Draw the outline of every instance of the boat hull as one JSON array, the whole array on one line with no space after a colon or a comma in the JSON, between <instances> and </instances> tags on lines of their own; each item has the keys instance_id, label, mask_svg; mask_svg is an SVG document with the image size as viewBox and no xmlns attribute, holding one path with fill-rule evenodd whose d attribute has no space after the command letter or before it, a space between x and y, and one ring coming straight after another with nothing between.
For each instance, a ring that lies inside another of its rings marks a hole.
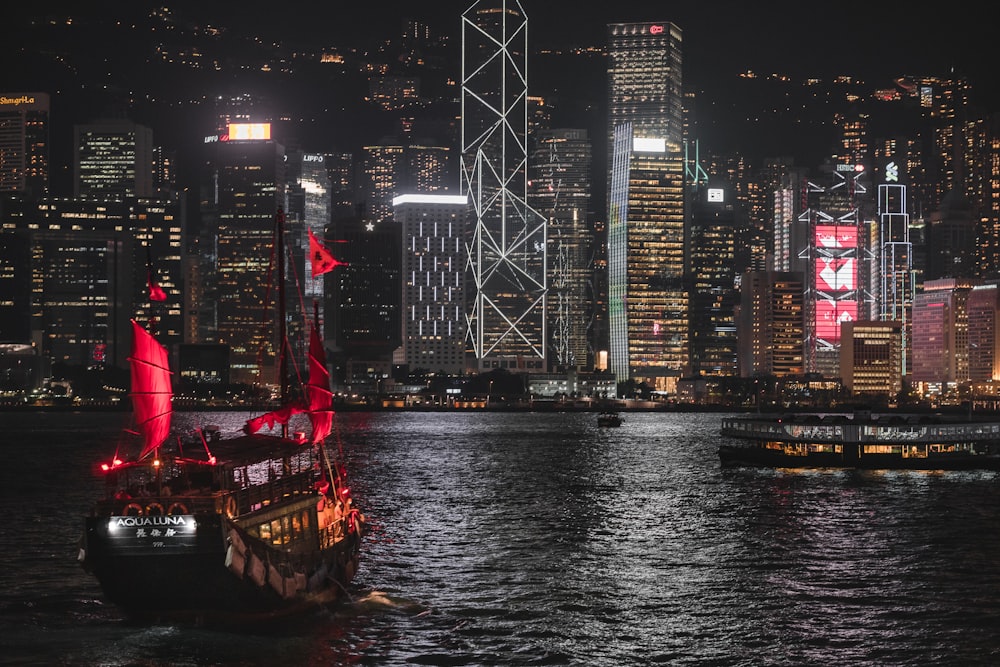
<instances>
[{"instance_id":1,"label":"boat hull","mask_svg":"<svg viewBox=\"0 0 1000 667\"><path fill-rule=\"evenodd\" d=\"M881 414L859 409L853 413L796 413L771 416L750 415L723 418L720 433L726 438L719 450L720 461L725 467L748 466L798 468L834 467L839 468L925 470L1000 470L1000 421L962 419L946 415L893 413Z\"/></svg>"},{"instance_id":2,"label":"boat hull","mask_svg":"<svg viewBox=\"0 0 1000 667\"><path fill-rule=\"evenodd\" d=\"M813 452L803 455L789 455L782 451L751 445L721 445L718 452L722 467L797 468L843 468L877 470L1000 470L1000 456L980 454L943 454L935 456L909 458L896 454L880 454L856 455L828 452Z\"/></svg>"},{"instance_id":3,"label":"boat hull","mask_svg":"<svg viewBox=\"0 0 1000 667\"><path fill-rule=\"evenodd\" d=\"M221 515L205 514L179 517L195 525L182 526L170 536L151 540L147 534L155 529L166 535L167 529L144 525L134 517L88 517L85 521L85 534L81 546L81 563L98 581L107 599L118 607L132 620L144 622L190 622L202 625L248 627L317 610L347 597L347 587L358 569L360 536L351 535L317 554L308 568L299 573L300 589L291 582L295 579L274 576L278 570L260 558L253 557L254 544L241 545L246 556L234 558L232 550L232 529Z\"/></svg>"}]
</instances>

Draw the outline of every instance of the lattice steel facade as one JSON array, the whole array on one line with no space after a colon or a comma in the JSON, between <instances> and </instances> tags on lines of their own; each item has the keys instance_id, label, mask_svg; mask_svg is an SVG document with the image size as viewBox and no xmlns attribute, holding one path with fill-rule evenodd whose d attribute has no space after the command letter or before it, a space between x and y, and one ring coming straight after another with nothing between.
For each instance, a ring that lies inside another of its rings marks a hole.
<instances>
[{"instance_id":1,"label":"lattice steel facade","mask_svg":"<svg viewBox=\"0 0 1000 667\"><path fill-rule=\"evenodd\" d=\"M527 203L527 19L520 2L486 1L474 3L462 16L462 166L461 193L468 196L472 210L472 231L467 240L467 288L471 297L467 310L469 351L475 356L480 372L500 367L524 372L545 370L546 314L546 219Z\"/></svg>"}]
</instances>

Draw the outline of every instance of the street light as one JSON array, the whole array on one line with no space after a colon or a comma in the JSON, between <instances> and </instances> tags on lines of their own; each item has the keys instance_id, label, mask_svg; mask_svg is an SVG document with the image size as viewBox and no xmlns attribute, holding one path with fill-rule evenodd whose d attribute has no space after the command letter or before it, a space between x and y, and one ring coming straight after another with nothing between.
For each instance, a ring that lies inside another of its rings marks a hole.
<instances>
[{"instance_id":1,"label":"street light","mask_svg":"<svg viewBox=\"0 0 1000 667\"><path fill-rule=\"evenodd\" d=\"M488 393L486 403L488 405L490 404L490 400L492 393L493 380L490 380L489 383Z\"/></svg>"}]
</instances>

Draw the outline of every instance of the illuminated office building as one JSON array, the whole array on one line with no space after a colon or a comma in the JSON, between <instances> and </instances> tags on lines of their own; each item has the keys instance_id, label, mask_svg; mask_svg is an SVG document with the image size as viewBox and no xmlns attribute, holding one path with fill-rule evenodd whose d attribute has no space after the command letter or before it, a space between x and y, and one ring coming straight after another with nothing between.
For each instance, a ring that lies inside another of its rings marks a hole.
<instances>
[{"instance_id":1,"label":"illuminated office building","mask_svg":"<svg viewBox=\"0 0 1000 667\"><path fill-rule=\"evenodd\" d=\"M467 241L468 277L466 284L470 302L467 308L469 347L480 371L502 368L523 372L538 372L546 369L546 219L527 203L527 19L519 1L482 0L473 4L462 16L463 49L461 110L462 124L462 161L461 194L468 195L473 212L472 230Z\"/></svg>"},{"instance_id":2,"label":"illuminated office building","mask_svg":"<svg viewBox=\"0 0 1000 667\"><path fill-rule=\"evenodd\" d=\"M362 150L361 181L359 185L359 198L366 218L378 221L390 219L393 212L393 199L399 195L414 192L446 194L453 182L449 168L450 152L447 147L386 141L377 145L365 146Z\"/></svg>"},{"instance_id":3,"label":"illuminated office building","mask_svg":"<svg viewBox=\"0 0 1000 667\"><path fill-rule=\"evenodd\" d=\"M31 343L45 359L77 366L112 366L125 368L130 346L129 318L152 323L164 345L169 348L182 341L181 246L181 217L178 204L130 197L120 201L95 201L44 197L40 199L12 199L4 202L0 239L4 248L4 267L10 260L18 273L0 273L0 322L16 316L16 342ZM159 257L153 270L155 279L168 297L162 302L150 302L148 289L147 258L152 255ZM0 329L6 332L9 326L5 322Z\"/></svg>"},{"instance_id":4,"label":"illuminated office building","mask_svg":"<svg viewBox=\"0 0 1000 667\"><path fill-rule=\"evenodd\" d=\"M1000 290L996 283L973 286L967 301L969 370L969 379L973 382L987 382L1000 380L1000 315Z\"/></svg>"},{"instance_id":5,"label":"illuminated office building","mask_svg":"<svg viewBox=\"0 0 1000 667\"><path fill-rule=\"evenodd\" d=\"M466 196L424 194L405 194L394 200L394 218L402 227L402 355L398 362L407 365L411 372L417 369L457 376L465 373L465 350L464 239L467 225L468 205Z\"/></svg>"},{"instance_id":6,"label":"illuminated office building","mask_svg":"<svg viewBox=\"0 0 1000 667\"><path fill-rule=\"evenodd\" d=\"M325 273L313 279L309 237L310 230L323 245L328 245L327 228L331 220L331 181L324 154L295 151L288 151L286 162L287 170L286 238L293 265L302 268L302 275L296 276L301 287L290 293L300 294L304 297L308 318L296 318L295 325L299 330L295 335L299 340L307 340L303 326L315 313L319 318L320 335L325 335ZM328 248L336 254L338 248L329 244ZM314 303L317 310L312 310Z\"/></svg>"},{"instance_id":7,"label":"illuminated office building","mask_svg":"<svg viewBox=\"0 0 1000 667\"><path fill-rule=\"evenodd\" d=\"M877 316L880 321L895 321L900 323L903 375L908 374L912 366L911 346L913 307L915 292L913 254L913 245L910 238L911 228L905 175L899 162L889 158L881 171L884 182L878 184L877 208L878 218L878 240L879 260L876 273L879 282Z\"/></svg>"},{"instance_id":8,"label":"illuminated office building","mask_svg":"<svg viewBox=\"0 0 1000 667\"><path fill-rule=\"evenodd\" d=\"M394 220L377 221L362 217L335 219L330 236L341 243L328 247L339 261L346 262L326 275L328 324L326 336L333 349L330 359L335 366L332 379L353 391L377 391L382 380L391 376L394 354L402 343L401 300L402 232Z\"/></svg>"},{"instance_id":9,"label":"illuminated office building","mask_svg":"<svg viewBox=\"0 0 1000 667\"><path fill-rule=\"evenodd\" d=\"M861 165L838 164L826 166L829 178L825 183L817 179L806 182L807 206L799 216L799 223L805 226L806 247L800 250L800 258L807 262L806 331L806 371L830 378L838 378L840 371L840 354L841 326L844 322L872 319L869 310L874 300L868 290L867 276L872 240L872 227L864 219L860 208L868 192L864 180L866 172Z\"/></svg>"},{"instance_id":10,"label":"illuminated office building","mask_svg":"<svg viewBox=\"0 0 1000 667\"><path fill-rule=\"evenodd\" d=\"M688 371L689 354L688 327L689 304L684 282L685 255L684 168L681 75L681 30L670 22L619 23L609 25L609 116L608 141L610 157L608 211L608 284L610 337L609 368L621 381L629 378L649 384L657 390L673 392L677 380Z\"/></svg>"},{"instance_id":11,"label":"illuminated office building","mask_svg":"<svg viewBox=\"0 0 1000 667\"><path fill-rule=\"evenodd\" d=\"M357 212L356 204L356 185L355 164L353 154L348 152L324 153L324 159L330 180L331 208L331 219L336 219L355 216Z\"/></svg>"},{"instance_id":12,"label":"illuminated office building","mask_svg":"<svg viewBox=\"0 0 1000 667\"><path fill-rule=\"evenodd\" d=\"M276 212L285 202L285 151L282 145L271 139L269 123L257 124L231 124L225 134L206 136L207 169L202 194L202 256L209 265L205 275L214 275L214 281L203 281L204 294L199 297L204 313L197 343L217 343L230 346L231 381L238 383L276 383L276 333L262 326L263 309L276 300L277 276L272 273L272 251Z\"/></svg>"},{"instance_id":13,"label":"illuminated office building","mask_svg":"<svg viewBox=\"0 0 1000 667\"><path fill-rule=\"evenodd\" d=\"M969 381L969 339L967 301L973 285L969 280L942 279L925 281L920 292L914 296L911 329L911 363L912 383L922 387L924 393L940 392Z\"/></svg>"},{"instance_id":14,"label":"illuminated office building","mask_svg":"<svg viewBox=\"0 0 1000 667\"><path fill-rule=\"evenodd\" d=\"M740 302L737 312L738 370L740 377L773 376L777 377L802 376L805 372L805 283L802 272L751 271L742 276Z\"/></svg>"},{"instance_id":15,"label":"illuminated office building","mask_svg":"<svg viewBox=\"0 0 1000 667\"><path fill-rule=\"evenodd\" d=\"M0 93L0 193L21 193L38 197L45 195L49 188L49 127L50 99L47 93L32 92L28 93Z\"/></svg>"},{"instance_id":16,"label":"illuminated office building","mask_svg":"<svg viewBox=\"0 0 1000 667\"><path fill-rule=\"evenodd\" d=\"M740 223L734 189L718 179L710 179L706 182L697 182L688 186L687 269L690 309L689 328L690 370L692 376L737 376L737 343L735 313L739 300L736 275L737 233Z\"/></svg>"},{"instance_id":17,"label":"illuminated office building","mask_svg":"<svg viewBox=\"0 0 1000 667\"><path fill-rule=\"evenodd\" d=\"M594 366L594 355L589 345L593 305L593 272L594 232L589 221L592 151L586 130L578 129L539 130L534 136L529 172L530 176L529 199L532 207L548 219L548 278L549 360L557 369L588 369Z\"/></svg>"},{"instance_id":18,"label":"illuminated office building","mask_svg":"<svg viewBox=\"0 0 1000 667\"><path fill-rule=\"evenodd\" d=\"M108 119L74 126L74 196L95 199L120 198L128 196L149 197L156 195L154 185L154 152L152 129L124 119Z\"/></svg>"},{"instance_id":19,"label":"illuminated office building","mask_svg":"<svg viewBox=\"0 0 1000 667\"><path fill-rule=\"evenodd\" d=\"M856 396L872 396L895 397L902 391L902 323L898 321L853 321L842 324L842 343L840 347L840 377L846 390Z\"/></svg>"}]
</instances>

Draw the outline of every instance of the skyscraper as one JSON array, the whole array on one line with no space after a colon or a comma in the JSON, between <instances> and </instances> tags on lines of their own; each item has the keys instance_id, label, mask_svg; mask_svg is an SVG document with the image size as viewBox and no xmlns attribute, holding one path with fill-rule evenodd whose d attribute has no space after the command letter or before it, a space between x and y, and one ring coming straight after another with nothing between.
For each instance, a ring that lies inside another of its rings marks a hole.
<instances>
[{"instance_id":1,"label":"skyscraper","mask_svg":"<svg viewBox=\"0 0 1000 667\"><path fill-rule=\"evenodd\" d=\"M212 312L204 316L202 342L226 344L230 347L231 381L241 383L277 382L274 372L276 341L274 335L262 326L263 307L275 299L276 276L271 273L273 237L276 210L285 202L284 147L270 138L270 123L257 124L231 124L227 133L207 142L206 148L210 152L202 199L203 246L202 255L211 265L205 275L215 275L215 282L205 281L202 301Z\"/></svg>"},{"instance_id":2,"label":"skyscraper","mask_svg":"<svg viewBox=\"0 0 1000 667\"><path fill-rule=\"evenodd\" d=\"M308 318L301 318L302 326L312 318L314 303L319 319L320 333L324 336L325 326L324 302L325 298L325 280L323 276L312 278L312 261L308 234L310 230L324 245L328 226L331 221L331 180L323 154L289 150L285 164L287 169L286 239L296 267L302 266L302 274L296 276L303 287L300 291L304 298ZM302 341L308 340L307 330L299 329ZM301 360L307 363L304 355Z\"/></svg>"},{"instance_id":3,"label":"skyscraper","mask_svg":"<svg viewBox=\"0 0 1000 667\"><path fill-rule=\"evenodd\" d=\"M702 184L688 186L688 216L687 269L690 309L690 369L692 375L733 376L737 375L737 347L735 313L739 300L739 292L736 286L736 254L740 212L733 188L718 177Z\"/></svg>"},{"instance_id":4,"label":"skyscraper","mask_svg":"<svg viewBox=\"0 0 1000 667\"><path fill-rule=\"evenodd\" d=\"M608 194L608 273L610 341L609 366L620 380L631 379L648 384L661 391L672 391L688 365L688 297L684 284L684 168L681 75L681 29L669 22L609 24L608 96L609 100L608 154L611 158Z\"/></svg>"},{"instance_id":5,"label":"skyscraper","mask_svg":"<svg viewBox=\"0 0 1000 667\"><path fill-rule=\"evenodd\" d=\"M473 229L467 241L469 306L467 312L470 349L481 371L497 368L539 372L546 367L546 219L527 204L527 18L518 0L479 0L463 14L461 193L468 196L474 213Z\"/></svg>"},{"instance_id":6,"label":"skyscraper","mask_svg":"<svg viewBox=\"0 0 1000 667\"><path fill-rule=\"evenodd\" d=\"M16 192L38 197L47 193L49 185L49 122L50 100L48 93L0 93L0 192Z\"/></svg>"},{"instance_id":7,"label":"skyscraper","mask_svg":"<svg viewBox=\"0 0 1000 667\"><path fill-rule=\"evenodd\" d=\"M529 190L531 206L548 218L548 303L550 342L550 362L560 369L593 368L594 356L588 343L593 303L592 283L594 244L594 233L590 223L591 163L591 147L586 130L580 129L540 130L534 138L529 172L531 176Z\"/></svg>"},{"instance_id":8,"label":"skyscraper","mask_svg":"<svg viewBox=\"0 0 1000 667\"><path fill-rule=\"evenodd\" d=\"M152 129L127 120L115 118L74 126L74 196L93 198L120 198L128 196L149 197L155 195L153 174L154 152Z\"/></svg>"},{"instance_id":9,"label":"skyscraper","mask_svg":"<svg viewBox=\"0 0 1000 667\"><path fill-rule=\"evenodd\" d=\"M403 248L402 253L402 311L403 333L402 360L411 370L420 369L434 373L441 372L452 375L460 375L465 371L464 252L462 241L464 237L468 210L466 197L435 194L404 194L394 200L394 219L402 225Z\"/></svg>"},{"instance_id":10,"label":"skyscraper","mask_svg":"<svg viewBox=\"0 0 1000 667\"><path fill-rule=\"evenodd\" d=\"M449 167L449 149L445 147L416 143L405 142L387 138L378 144L363 147L361 178L359 193L365 217L378 221L390 218L393 212L393 199L399 195L416 192L445 194L453 183Z\"/></svg>"}]
</instances>

